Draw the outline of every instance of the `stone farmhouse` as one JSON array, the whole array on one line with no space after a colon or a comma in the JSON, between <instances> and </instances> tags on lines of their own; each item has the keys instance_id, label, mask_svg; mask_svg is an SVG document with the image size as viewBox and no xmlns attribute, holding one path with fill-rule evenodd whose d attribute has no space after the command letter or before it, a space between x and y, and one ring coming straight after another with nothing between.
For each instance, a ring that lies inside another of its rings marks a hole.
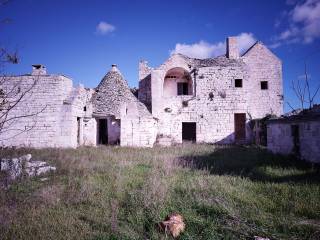
<instances>
[{"instance_id":1,"label":"stone farmhouse","mask_svg":"<svg viewBox=\"0 0 320 240\"><path fill-rule=\"evenodd\" d=\"M290 115L284 115L280 117L276 118L271 118L267 123L267 133L268 139L267 146L269 150L275 153L288 154L293 154L298 157L304 160L312 162L320 163L320 105L315 105L310 109L305 109Z\"/></svg>"},{"instance_id":2,"label":"stone farmhouse","mask_svg":"<svg viewBox=\"0 0 320 240\"><path fill-rule=\"evenodd\" d=\"M181 54L173 54L163 64L156 68L150 68L144 60L139 63L139 88L137 98L132 92L116 65L112 65L111 69L103 78L98 86L93 89L86 88L81 85L74 88L71 78L61 75L47 74L46 68L42 65L33 65L32 73L19 76L6 77L1 89L8 91L19 84L19 91L28 90L23 99L11 112L11 116L25 116L7 124L0 136L0 146L56 147L76 147L81 145L116 144L123 146L134 146L151 147L156 144L163 145L169 145L188 141L212 143L248 143L252 141L253 132L250 126L250 121L264 117L269 114L280 116L283 112L282 63L263 43L257 42L244 53L240 55L236 37L228 37L226 43L226 54L215 58L203 59L190 58ZM27 88L34 84L32 88Z\"/></svg>"}]
</instances>

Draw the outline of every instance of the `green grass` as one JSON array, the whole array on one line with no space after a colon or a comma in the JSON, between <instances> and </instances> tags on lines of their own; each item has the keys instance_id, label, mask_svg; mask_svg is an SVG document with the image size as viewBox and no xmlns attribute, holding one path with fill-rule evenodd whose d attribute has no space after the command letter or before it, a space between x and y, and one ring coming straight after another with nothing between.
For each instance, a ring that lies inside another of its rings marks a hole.
<instances>
[{"instance_id":1,"label":"green grass","mask_svg":"<svg viewBox=\"0 0 320 240\"><path fill-rule=\"evenodd\" d=\"M166 215L175 212L182 214L186 223L186 230L178 239L251 239L255 236L268 237L272 239L317 239L320 235L320 176L318 168L290 157L275 155L256 147L220 147L209 145L186 145L177 147L145 149L109 147L70 149L36 149L1 150L0 157L20 156L25 153L31 153L34 159L47 161L58 167L57 172L49 175L47 181L41 181L41 177L29 179L22 179L0 193L0 239L162 239L169 239L157 230L157 223L164 219Z\"/></svg>"}]
</instances>

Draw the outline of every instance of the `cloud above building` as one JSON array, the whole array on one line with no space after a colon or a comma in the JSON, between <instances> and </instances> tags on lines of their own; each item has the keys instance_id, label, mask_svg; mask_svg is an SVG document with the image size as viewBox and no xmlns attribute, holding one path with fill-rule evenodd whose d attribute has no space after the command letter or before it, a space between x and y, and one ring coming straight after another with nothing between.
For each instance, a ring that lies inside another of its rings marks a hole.
<instances>
[{"instance_id":1,"label":"cloud above building","mask_svg":"<svg viewBox=\"0 0 320 240\"><path fill-rule=\"evenodd\" d=\"M222 41L214 43L210 43L206 41L202 40L201 41L194 43L190 44L182 43L177 43L174 50L170 50L170 54L179 53L180 53L193 58L199 58L201 59L214 57L225 54L226 52L226 45L225 41ZM242 53L244 52L253 45L256 41L256 39L252 33L242 33L238 35L237 36L239 49L241 54Z\"/></svg>"},{"instance_id":2,"label":"cloud above building","mask_svg":"<svg viewBox=\"0 0 320 240\"><path fill-rule=\"evenodd\" d=\"M270 47L278 47L284 44L300 43L307 44L311 43L320 38L320 0L307 0L301 3L296 3L293 7L289 12L284 12L284 16L283 21L285 21L286 25L278 35L273 38L273 43Z\"/></svg>"},{"instance_id":3,"label":"cloud above building","mask_svg":"<svg viewBox=\"0 0 320 240\"><path fill-rule=\"evenodd\" d=\"M96 27L96 33L100 35L105 35L110 33L114 31L115 31L116 27L113 25L104 21L101 21Z\"/></svg>"}]
</instances>

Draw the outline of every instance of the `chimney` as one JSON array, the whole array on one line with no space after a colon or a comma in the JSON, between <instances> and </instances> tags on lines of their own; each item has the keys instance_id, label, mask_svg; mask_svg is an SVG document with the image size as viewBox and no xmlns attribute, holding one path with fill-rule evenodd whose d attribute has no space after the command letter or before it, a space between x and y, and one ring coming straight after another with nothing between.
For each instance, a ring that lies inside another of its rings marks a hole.
<instances>
[{"instance_id":1,"label":"chimney","mask_svg":"<svg viewBox=\"0 0 320 240\"><path fill-rule=\"evenodd\" d=\"M227 46L226 52L226 56L230 59L238 59L239 57L239 50L237 41L237 37L228 37L226 40L226 48Z\"/></svg>"},{"instance_id":2,"label":"chimney","mask_svg":"<svg viewBox=\"0 0 320 240\"><path fill-rule=\"evenodd\" d=\"M32 66L32 75L47 75L46 68L44 65L39 64L35 64L33 65Z\"/></svg>"},{"instance_id":3,"label":"chimney","mask_svg":"<svg viewBox=\"0 0 320 240\"><path fill-rule=\"evenodd\" d=\"M111 70L110 71L116 72L120 72L119 71L116 64L112 64L111 66Z\"/></svg>"}]
</instances>

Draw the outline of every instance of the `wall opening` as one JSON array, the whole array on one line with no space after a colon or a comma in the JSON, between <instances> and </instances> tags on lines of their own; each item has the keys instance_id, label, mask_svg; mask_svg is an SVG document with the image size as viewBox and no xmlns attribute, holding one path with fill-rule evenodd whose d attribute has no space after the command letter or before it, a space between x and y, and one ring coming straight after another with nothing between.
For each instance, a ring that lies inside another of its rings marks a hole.
<instances>
[{"instance_id":1,"label":"wall opening","mask_svg":"<svg viewBox=\"0 0 320 240\"><path fill-rule=\"evenodd\" d=\"M246 139L246 126L245 128L246 120L246 114L244 113L236 113L234 114L235 132L235 141L242 141Z\"/></svg>"},{"instance_id":2,"label":"wall opening","mask_svg":"<svg viewBox=\"0 0 320 240\"><path fill-rule=\"evenodd\" d=\"M104 145L108 144L108 126L107 119L99 119L98 122L98 144L102 144Z\"/></svg>"},{"instance_id":3,"label":"wall opening","mask_svg":"<svg viewBox=\"0 0 320 240\"><path fill-rule=\"evenodd\" d=\"M268 88L268 81L261 81L261 90L267 90Z\"/></svg>"},{"instance_id":4,"label":"wall opening","mask_svg":"<svg viewBox=\"0 0 320 240\"><path fill-rule=\"evenodd\" d=\"M235 87L238 88L242 88L242 79L235 79Z\"/></svg>"},{"instance_id":5,"label":"wall opening","mask_svg":"<svg viewBox=\"0 0 320 240\"><path fill-rule=\"evenodd\" d=\"M178 82L177 85L177 95L188 95L188 83L184 82Z\"/></svg>"},{"instance_id":6,"label":"wall opening","mask_svg":"<svg viewBox=\"0 0 320 240\"><path fill-rule=\"evenodd\" d=\"M165 76L163 88L163 96L167 97L171 97L185 95L193 95L193 85L192 78L189 72L182 68L178 67L177 68L173 68L168 71Z\"/></svg>"},{"instance_id":7,"label":"wall opening","mask_svg":"<svg viewBox=\"0 0 320 240\"><path fill-rule=\"evenodd\" d=\"M194 122L182 122L182 140L185 141L189 141L196 142L196 123Z\"/></svg>"},{"instance_id":8,"label":"wall opening","mask_svg":"<svg viewBox=\"0 0 320 240\"><path fill-rule=\"evenodd\" d=\"M299 125L291 125L291 134L293 142L293 153L297 156L299 157L300 155L300 138L299 129Z\"/></svg>"},{"instance_id":9,"label":"wall opening","mask_svg":"<svg viewBox=\"0 0 320 240\"><path fill-rule=\"evenodd\" d=\"M80 145L80 130L81 126L80 117L77 117L77 144Z\"/></svg>"}]
</instances>

